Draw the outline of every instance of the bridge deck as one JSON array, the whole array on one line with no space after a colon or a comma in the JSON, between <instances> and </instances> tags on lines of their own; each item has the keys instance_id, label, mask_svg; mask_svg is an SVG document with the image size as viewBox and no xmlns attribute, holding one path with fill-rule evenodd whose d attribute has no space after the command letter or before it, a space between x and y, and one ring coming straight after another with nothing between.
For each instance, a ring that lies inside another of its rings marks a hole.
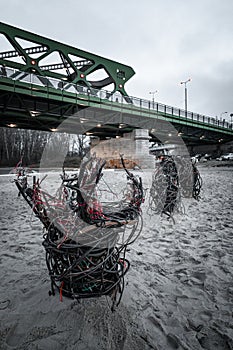
<instances>
[{"instance_id":1,"label":"bridge deck","mask_svg":"<svg viewBox=\"0 0 233 350\"><path fill-rule=\"evenodd\" d=\"M122 113L168 121L174 125L180 134L183 134L184 138L196 139L196 142L205 142L213 136L213 142L217 141L222 142L233 140L233 131L232 124L218 120L214 118L198 114L151 101L133 97L123 96L119 93L112 94L107 91L87 87L44 76L40 76L33 74L9 68L0 67L0 126L7 126L14 125L18 127L26 128L50 130L63 120L77 111L83 108L90 107L103 110L109 110ZM203 132L207 136L203 138Z\"/></svg>"}]
</instances>

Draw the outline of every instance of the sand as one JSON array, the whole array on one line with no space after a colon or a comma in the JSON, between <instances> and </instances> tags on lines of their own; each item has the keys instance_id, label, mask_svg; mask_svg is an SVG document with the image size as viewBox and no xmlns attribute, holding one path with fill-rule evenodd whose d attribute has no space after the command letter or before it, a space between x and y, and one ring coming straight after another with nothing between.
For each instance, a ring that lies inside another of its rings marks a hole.
<instances>
[{"instance_id":1,"label":"sand","mask_svg":"<svg viewBox=\"0 0 233 350\"><path fill-rule=\"evenodd\" d=\"M145 205L143 209L144 225L141 235L129 249L127 257L131 263L131 267L125 278L126 284L122 300L116 311L112 314L107 297L77 301L66 298L61 302L58 293L54 296L49 296L50 282L45 262L45 253L42 246L43 236L42 225L31 213L29 206L22 198L18 198L12 175L0 176L0 193L1 197L0 214L1 247L0 264L0 350L28 349L47 350L82 350L93 349L108 350L156 349L160 350L187 349L229 350L233 348L233 254L232 241L233 237L232 204L233 195L232 168L224 167L210 167L200 165L199 169L203 179L202 200L183 199L186 214L175 214L175 223L157 215L149 216Z\"/></svg>"}]
</instances>

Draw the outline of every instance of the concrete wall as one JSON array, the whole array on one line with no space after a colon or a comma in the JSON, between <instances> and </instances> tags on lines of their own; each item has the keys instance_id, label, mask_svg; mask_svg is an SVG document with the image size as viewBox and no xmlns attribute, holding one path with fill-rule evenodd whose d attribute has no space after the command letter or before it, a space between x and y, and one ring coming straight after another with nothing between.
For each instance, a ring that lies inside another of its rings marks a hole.
<instances>
[{"instance_id":1,"label":"concrete wall","mask_svg":"<svg viewBox=\"0 0 233 350\"><path fill-rule=\"evenodd\" d=\"M154 156L149 154L149 135L148 130L144 129L136 129L131 133L127 133L122 136L124 137L116 138L111 138L107 140L100 141L100 140L96 138L91 140L91 153L95 152L97 156L103 158L107 160L114 159L120 159L119 154L123 154L125 159L133 160L136 163L142 168L154 168ZM191 156L197 154L210 154L214 157L217 157L221 155L226 153L233 152L233 141L225 144L205 145L200 145L188 147L189 152Z\"/></svg>"},{"instance_id":2,"label":"concrete wall","mask_svg":"<svg viewBox=\"0 0 233 350\"><path fill-rule=\"evenodd\" d=\"M127 133L122 136L124 137L117 138L113 138L106 140L101 141L98 139L91 139L91 153L96 153L96 156L103 158L107 160L114 159L120 159L119 154L123 154L125 159L129 159L134 161L142 168L154 168L154 157L149 154L149 137L148 130L142 129L136 129L131 133Z\"/></svg>"}]
</instances>

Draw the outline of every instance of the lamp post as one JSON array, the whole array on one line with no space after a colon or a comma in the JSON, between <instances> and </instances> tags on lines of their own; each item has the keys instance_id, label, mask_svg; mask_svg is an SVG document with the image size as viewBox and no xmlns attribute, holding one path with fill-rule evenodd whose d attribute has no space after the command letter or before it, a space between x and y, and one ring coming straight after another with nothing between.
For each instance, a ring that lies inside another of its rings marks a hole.
<instances>
[{"instance_id":1,"label":"lamp post","mask_svg":"<svg viewBox=\"0 0 233 350\"><path fill-rule=\"evenodd\" d=\"M220 115L220 120L222 120L222 116L223 114L227 114L229 112L222 112Z\"/></svg>"},{"instance_id":2,"label":"lamp post","mask_svg":"<svg viewBox=\"0 0 233 350\"><path fill-rule=\"evenodd\" d=\"M220 122L222 122L223 127L225 123L225 119L222 120L222 117L223 115L229 113L227 112L222 112L220 115Z\"/></svg>"},{"instance_id":3,"label":"lamp post","mask_svg":"<svg viewBox=\"0 0 233 350\"><path fill-rule=\"evenodd\" d=\"M229 113L227 112L222 112L220 115L220 120L222 116L223 115Z\"/></svg>"},{"instance_id":4,"label":"lamp post","mask_svg":"<svg viewBox=\"0 0 233 350\"><path fill-rule=\"evenodd\" d=\"M154 97L157 92L158 94L158 90L153 91L148 93L152 95L152 103L154 109Z\"/></svg>"},{"instance_id":5,"label":"lamp post","mask_svg":"<svg viewBox=\"0 0 233 350\"><path fill-rule=\"evenodd\" d=\"M232 112L230 115L230 122L232 125L233 114Z\"/></svg>"},{"instance_id":6,"label":"lamp post","mask_svg":"<svg viewBox=\"0 0 233 350\"><path fill-rule=\"evenodd\" d=\"M187 119L187 83L191 81L191 78L187 79L189 80L183 81L180 83L181 85L184 84L185 86L185 115Z\"/></svg>"}]
</instances>

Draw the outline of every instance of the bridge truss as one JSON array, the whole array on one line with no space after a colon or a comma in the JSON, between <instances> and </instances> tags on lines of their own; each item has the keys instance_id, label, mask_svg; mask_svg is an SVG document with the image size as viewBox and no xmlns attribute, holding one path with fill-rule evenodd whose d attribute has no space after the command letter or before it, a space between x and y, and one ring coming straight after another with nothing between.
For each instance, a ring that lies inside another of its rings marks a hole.
<instances>
[{"instance_id":1,"label":"bridge truss","mask_svg":"<svg viewBox=\"0 0 233 350\"><path fill-rule=\"evenodd\" d=\"M233 140L233 133L232 124L223 122L213 118L165 105L138 98L128 96L123 85L133 76L134 72L132 68L122 64L54 41L5 24L0 23L0 36L12 46L12 50L2 51L0 45L0 126L26 128L50 131L54 131L68 117L80 118L80 112L91 107L95 115L93 121L85 132L103 138L121 136L125 133L133 130L133 116L139 116L143 119L151 118L157 121L168 121L176 128L177 134L183 138L188 145L201 144L220 144ZM127 115L132 122L121 125L122 114ZM109 120L100 123L103 114L109 116ZM61 61L49 61L56 54ZM107 76L100 80L96 74L103 73ZM151 141L157 141L153 133L151 133ZM72 132L79 132L73 127ZM111 89L105 90L106 86Z\"/></svg>"},{"instance_id":2,"label":"bridge truss","mask_svg":"<svg viewBox=\"0 0 233 350\"><path fill-rule=\"evenodd\" d=\"M108 88L112 93L119 91L123 96L127 96L124 85L135 73L131 67L80 49L64 44L0 22L0 30L1 42L7 46L10 50L0 52L0 65L2 65L2 70L4 73L4 67L10 67L16 69L18 73L13 78L21 80L30 73L36 74L41 82L50 86L50 82L48 78L60 79L60 87L65 88L70 83L77 84L84 87L97 89Z\"/></svg>"}]
</instances>

